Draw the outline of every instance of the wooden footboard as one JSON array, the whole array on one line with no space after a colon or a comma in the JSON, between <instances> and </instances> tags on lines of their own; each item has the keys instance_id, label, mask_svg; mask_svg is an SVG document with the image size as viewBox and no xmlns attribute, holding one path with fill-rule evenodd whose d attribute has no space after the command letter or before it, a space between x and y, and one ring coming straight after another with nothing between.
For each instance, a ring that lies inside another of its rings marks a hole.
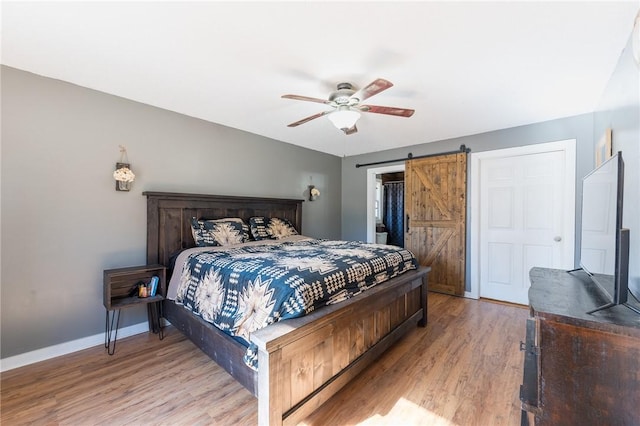
<instances>
[{"instance_id":1,"label":"wooden footboard","mask_svg":"<svg viewBox=\"0 0 640 426\"><path fill-rule=\"evenodd\" d=\"M422 268L418 271L408 272L390 282L377 286L345 302L325 308L304 317L279 322L252 334L251 339L259 348L258 394L260 425L296 424L305 418L326 401L417 323L426 325L427 274L430 268Z\"/></svg>"}]
</instances>

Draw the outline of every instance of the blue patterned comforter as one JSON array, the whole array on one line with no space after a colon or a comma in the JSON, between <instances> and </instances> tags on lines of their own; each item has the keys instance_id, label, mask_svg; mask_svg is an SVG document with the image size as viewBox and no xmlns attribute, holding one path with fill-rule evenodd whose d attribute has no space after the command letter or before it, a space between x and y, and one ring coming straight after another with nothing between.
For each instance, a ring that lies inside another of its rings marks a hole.
<instances>
[{"instance_id":1,"label":"blue patterned comforter","mask_svg":"<svg viewBox=\"0 0 640 426\"><path fill-rule=\"evenodd\" d=\"M188 256L180 274L175 301L248 346L244 359L250 367L257 369L257 351L255 345L250 343L250 333L280 320L303 316L322 306L346 300L377 284L390 279L408 270L417 269L418 262L410 251L394 246L345 241L305 239L267 244L233 246L223 251L213 250L194 253ZM178 264L175 272L179 272Z\"/></svg>"}]
</instances>

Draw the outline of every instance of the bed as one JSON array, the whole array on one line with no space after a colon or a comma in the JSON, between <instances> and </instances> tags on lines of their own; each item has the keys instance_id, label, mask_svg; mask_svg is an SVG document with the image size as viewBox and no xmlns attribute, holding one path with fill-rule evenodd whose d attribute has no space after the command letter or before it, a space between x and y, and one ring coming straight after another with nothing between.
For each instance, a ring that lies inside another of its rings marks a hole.
<instances>
[{"instance_id":1,"label":"bed","mask_svg":"<svg viewBox=\"0 0 640 426\"><path fill-rule=\"evenodd\" d=\"M167 299L163 301L163 316L201 349L258 398L258 420L261 425L297 424L319 407L395 342L417 325L425 326L427 319L427 275L430 268L420 267L372 287L342 302L325 306L301 317L283 320L251 333L250 342L256 349L259 368L254 371L244 360L247 350L245 345L174 301ZM248 222L251 217L281 218L290 222L300 232L302 228L302 200L153 192L144 192L147 199L147 263L170 266L174 255L182 250L191 249L195 244L191 229L191 218L217 219L224 218L240 218Z\"/></svg>"}]
</instances>

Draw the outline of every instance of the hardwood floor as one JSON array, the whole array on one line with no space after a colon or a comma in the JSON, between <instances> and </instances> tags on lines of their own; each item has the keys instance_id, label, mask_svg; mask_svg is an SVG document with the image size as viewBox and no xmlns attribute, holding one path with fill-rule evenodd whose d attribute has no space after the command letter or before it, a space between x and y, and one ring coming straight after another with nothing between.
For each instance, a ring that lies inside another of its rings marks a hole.
<instances>
[{"instance_id":1,"label":"hardwood floor","mask_svg":"<svg viewBox=\"0 0 640 426\"><path fill-rule=\"evenodd\" d=\"M369 369L359 376L303 423L310 426L329 425L518 425L520 417L518 393L522 377L522 354L519 350L519 341L524 340L525 322L528 312L524 307L452 297L430 292L429 301L428 326L411 332L389 350ZM153 334L142 334L118 341L116 355L108 356L102 346L1 373L0 423L4 425L40 424L55 425L131 424L178 425L257 425L257 400L176 330L169 327L162 342Z\"/></svg>"}]
</instances>

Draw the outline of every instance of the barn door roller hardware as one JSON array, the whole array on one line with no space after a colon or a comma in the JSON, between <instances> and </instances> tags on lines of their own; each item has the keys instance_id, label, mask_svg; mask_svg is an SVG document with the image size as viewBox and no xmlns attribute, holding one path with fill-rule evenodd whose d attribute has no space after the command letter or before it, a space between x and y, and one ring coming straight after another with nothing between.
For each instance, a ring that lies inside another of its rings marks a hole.
<instances>
[{"instance_id":1,"label":"barn door roller hardware","mask_svg":"<svg viewBox=\"0 0 640 426\"><path fill-rule=\"evenodd\" d=\"M462 144L458 150L438 153L415 156L414 157L412 153L408 153L407 157L398 159L388 160L381 161L361 164L356 164L355 167L357 168L375 165L393 163L398 162L402 162L407 160L425 158L443 155L456 154L461 152L470 153L471 149Z\"/></svg>"}]
</instances>

